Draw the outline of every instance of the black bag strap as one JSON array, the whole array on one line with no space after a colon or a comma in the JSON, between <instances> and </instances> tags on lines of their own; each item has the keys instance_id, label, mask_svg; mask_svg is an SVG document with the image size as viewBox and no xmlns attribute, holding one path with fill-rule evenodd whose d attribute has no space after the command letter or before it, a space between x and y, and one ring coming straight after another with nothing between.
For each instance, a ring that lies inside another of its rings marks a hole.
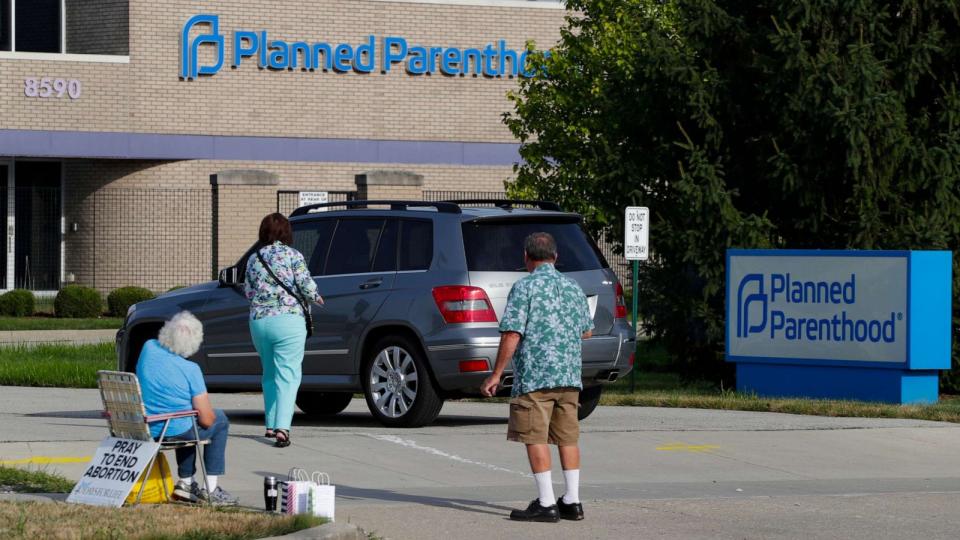
<instances>
[{"instance_id":1,"label":"black bag strap","mask_svg":"<svg viewBox=\"0 0 960 540\"><path fill-rule=\"evenodd\" d=\"M305 313L309 313L309 304L306 300L296 293L281 280L276 275L270 266L263 257L259 248L256 253L258 259L261 263L272 279L297 301Z\"/></svg>"}]
</instances>

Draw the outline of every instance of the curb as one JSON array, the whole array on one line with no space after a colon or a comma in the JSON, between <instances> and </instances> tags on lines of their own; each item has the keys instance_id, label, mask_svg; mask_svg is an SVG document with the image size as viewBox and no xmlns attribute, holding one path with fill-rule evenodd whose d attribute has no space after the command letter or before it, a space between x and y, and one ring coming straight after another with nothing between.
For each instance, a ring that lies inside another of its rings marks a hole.
<instances>
[{"instance_id":1,"label":"curb","mask_svg":"<svg viewBox=\"0 0 960 540\"><path fill-rule=\"evenodd\" d=\"M299 531L283 536L267 538L261 540L288 540L292 539L305 540L368 540L368 536L362 529L355 525L347 523L329 523L316 527Z\"/></svg>"}]
</instances>

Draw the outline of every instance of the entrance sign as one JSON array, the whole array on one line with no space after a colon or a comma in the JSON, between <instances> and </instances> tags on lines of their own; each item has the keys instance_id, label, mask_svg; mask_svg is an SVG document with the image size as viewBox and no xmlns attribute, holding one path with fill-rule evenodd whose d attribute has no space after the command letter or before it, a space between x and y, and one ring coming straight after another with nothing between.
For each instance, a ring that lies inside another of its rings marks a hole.
<instances>
[{"instance_id":1,"label":"entrance sign","mask_svg":"<svg viewBox=\"0 0 960 540\"><path fill-rule=\"evenodd\" d=\"M951 284L951 252L902 251L727 250L727 279L726 360L737 363L737 390L773 395L876 400L901 403L937 401L938 370L950 368Z\"/></svg>"},{"instance_id":2,"label":"entrance sign","mask_svg":"<svg viewBox=\"0 0 960 540\"><path fill-rule=\"evenodd\" d=\"M646 207L626 207L624 251L625 258L630 261L639 260L647 261L649 254L649 209Z\"/></svg>"},{"instance_id":3,"label":"entrance sign","mask_svg":"<svg viewBox=\"0 0 960 540\"><path fill-rule=\"evenodd\" d=\"M68 497L66 502L105 506L120 507L160 446L157 442L107 437L101 443L89 466Z\"/></svg>"},{"instance_id":4,"label":"entrance sign","mask_svg":"<svg viewBox=\"0 0 960 540\"><path fill-rule=\"evenodd\" d=\"M301 191L299 194L299 207L315 204L328 203L328 192L305 192Z\"/></svg>"}]
</instances>

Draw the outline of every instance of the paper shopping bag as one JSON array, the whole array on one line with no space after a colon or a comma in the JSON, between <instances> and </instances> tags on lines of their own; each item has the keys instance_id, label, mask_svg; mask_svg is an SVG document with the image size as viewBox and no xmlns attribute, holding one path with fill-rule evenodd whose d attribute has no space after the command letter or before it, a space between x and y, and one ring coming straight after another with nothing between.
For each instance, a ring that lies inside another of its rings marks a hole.
<instances>
[{"instance_id":1,"label":"paper shopping bag","mask_svg":"<svg viewBox=\"0 0 960 540\"><path fill-rule=\"evenodd\" d=\"M309 510L313 515L329 519L331 521L335 521L335 486L330 483L329 476L324 473L314 473L315 482L309 488L308 506Z\"/></svg>"}]
</instances>

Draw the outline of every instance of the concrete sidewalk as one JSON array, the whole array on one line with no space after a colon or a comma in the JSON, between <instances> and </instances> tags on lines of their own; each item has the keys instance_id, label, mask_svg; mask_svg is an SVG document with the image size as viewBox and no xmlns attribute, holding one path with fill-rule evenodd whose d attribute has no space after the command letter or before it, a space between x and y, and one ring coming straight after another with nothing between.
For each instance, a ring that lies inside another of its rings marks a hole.
<instances>
[{"instance_id":1,"label":"concrete sidewalk","mask_svg":"<svg viewBox=\"0 0 960 540\"><path fill-rule=\"evenodd\" d=\"M0 331L0 347L22 345L53 344L86 344L109 343L115 341L117 329L102 329L100 330L32 330L10 331Z\"/></svg>"},{"instance_id":2,"label":"concrete sidewalk","mask_svg":"<svg viewBox=\"0 0 960 540\"><path fill-rule=\"evenodd\" d=\"M817 417L715 410L601 407L582 424L584 460L581 493L587 520L554 524L520 524L507 520L510 509L525 506L536 494L522 447L505 441L507 405L448 402L435 425L416 429L388 429L375 423L361 400L355 400L342 415L322 420L295 417L292 447L275 450L262 437L262 399L258 394L213 394L213 405L225 409L231 420L227 473L220 483L252 508L262 508L262 476L284 477L291 467L327 471L337 487L337 522L354 523L375 534L395 539L583 538L837 538L868 539L903 538L954 539L960 527L960 469L960 427L954 424L908 420ZM76 480L106 431L97 391L0 387L0 461L56 470ZM557 496L565 491L557 463L553 474Z\"/></svg>"}]
</instances>

